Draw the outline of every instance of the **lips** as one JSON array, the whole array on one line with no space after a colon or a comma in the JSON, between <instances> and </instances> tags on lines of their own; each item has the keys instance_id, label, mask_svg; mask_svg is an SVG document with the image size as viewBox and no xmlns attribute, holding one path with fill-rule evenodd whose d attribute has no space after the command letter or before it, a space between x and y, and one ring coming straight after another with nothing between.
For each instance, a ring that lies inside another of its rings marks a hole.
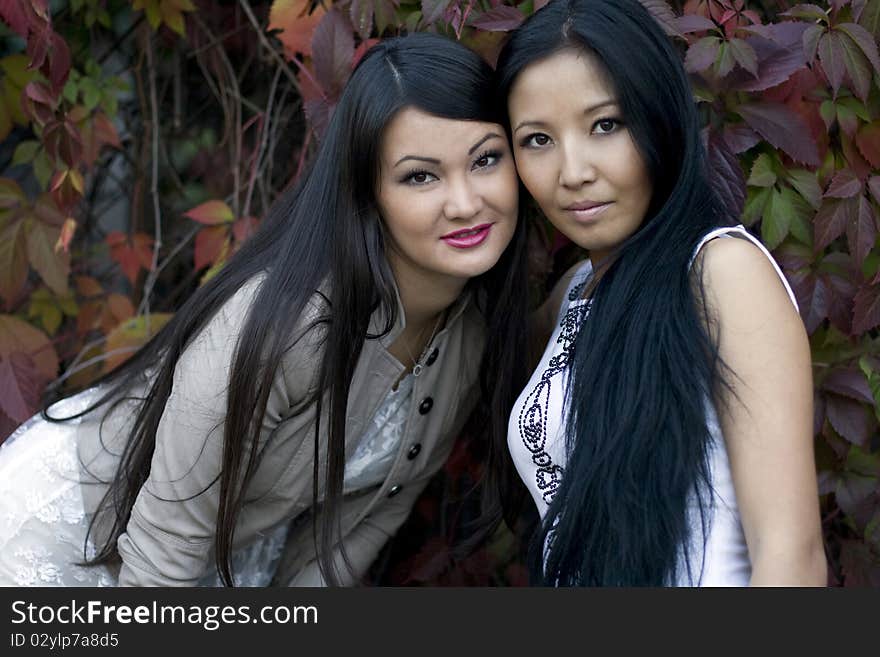
<instances>
[{"instance_id":1,"label":"lips","mask_svg":"<svg viewBox=\"0 0 880 657\"><path fill-rule=\"evenodd\" d=\"M476 226L452 232L439 238L447 244L456 248L471 248L480 244L488 237L493 224L487 223Z\"/></svg>"},{"instance_id":2,"label":"lips","mask_svg":"<svg viewBox=\"0 0 880 657\"><path fill-rule=\"evenodd\" d=\"M611 205L611 202L606 202L584 201L566 207L565 211L569 213L575 221L582 223L590 223L596 219L602 212Z\"/></svg>"}]
</instances>

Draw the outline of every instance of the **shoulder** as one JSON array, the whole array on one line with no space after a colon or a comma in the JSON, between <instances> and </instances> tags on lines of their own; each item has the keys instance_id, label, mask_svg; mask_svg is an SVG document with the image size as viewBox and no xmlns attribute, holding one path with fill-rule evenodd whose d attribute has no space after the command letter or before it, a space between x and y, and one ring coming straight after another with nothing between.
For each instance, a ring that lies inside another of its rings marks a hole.
<instances>
[{"instance_id":1,"label":"shoulder","mask_svg":"<svg viewBox=\"0 0 880 657\"><path fill-rule=\"evenodd\" d=\"M779 274L767 255L757 246L746 239L731 237L713 239L705 244L696 258L693 277L700 277L704 287L706 301L722 324L744 330L773 331L779 328L802 332L803 326L797 310L791 300Z\"/></svg>"},{"instance_id":2,"label":"shoulder","mask_svg":"<svg viewBox=\"0 0 880 657\"><path fill-rule=\"evenodd\" d=\"M582 284L585 283L591 270L591 263L587 258L576 263L565 272L555 284L548 299L545 303L545 311L551 320L557 317L563 305L575 300L580 293Z\"/></svg>"}]
</instances>

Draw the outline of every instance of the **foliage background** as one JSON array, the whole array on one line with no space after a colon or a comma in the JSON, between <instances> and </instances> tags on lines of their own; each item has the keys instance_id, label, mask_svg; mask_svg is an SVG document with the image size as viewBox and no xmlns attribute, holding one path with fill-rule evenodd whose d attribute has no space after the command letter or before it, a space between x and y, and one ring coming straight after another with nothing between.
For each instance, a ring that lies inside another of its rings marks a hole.
<instances>
[{"instance_id":1,"label":"foliage background","mask_svg":"<svg viewBox=\"0 0 880 657\"><path fill-rule=\"evenodd\" d=\"M37 410L46 384L61 375L66 386L79 387L121 362L163 324L192 290L215 273L248 236L278 193L301 173L355 62L378 37L418 30L438 31L466 43L493 63L505 34L547 0L277 0L273 2L181 0L0 0L0 435L1 440ZM733 0L643 1L680 47L705 121L704 135L719 190L774 253L795 289L812 345L815 387L815 440L830 583L848 586L880 586L880 250L878 244L880 189L880 0L833 0L816 4ZM466 558L454 559L449 547L476 513L476 500L465 495L480 475L479 435L464 435L446 467L418 502L415 513L372 569L372 583L416 585L525 585L520 536L529 522L525 517L516 535L501 529L489 545ZM538 287L547 286L575 255L565 240L539 223L533 233L530 255Z\"/></svg>"}]
</instances>

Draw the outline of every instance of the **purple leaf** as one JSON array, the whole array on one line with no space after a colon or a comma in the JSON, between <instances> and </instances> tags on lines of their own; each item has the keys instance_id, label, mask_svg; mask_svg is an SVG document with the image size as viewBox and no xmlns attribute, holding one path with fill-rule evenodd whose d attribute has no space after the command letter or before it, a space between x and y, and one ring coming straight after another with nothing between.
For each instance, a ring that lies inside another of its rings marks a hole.
<instances>
[{"instance_id":1,"label":"purple leaf","mask_svg":"<svg viewBox=\"0 0 880 657\"><path fill-rule=\"evenodd\" d=\"M853 90L858 98L865 101L869 93L873 76L869 62L862 50L855 41L845 34L841 34L840 42L843 49L845 66L848 78L852 84Z\"/></svg>"},{"instance_id":2,"label":"purple leaf","mask_svg":"<svg viewBox=\"0 0 880 657\"><path fill-rule=\"evenodd\" d=\"M878 48L873 36L861 25L854 23L843 23L836 26L837 29L843 32L851 38L854 43L858 46L871 64L875 72L880 73L880 54L878 54Z\"/></svg>"},{"instance_id":3,"label":"purple leaf","mask_svg":"<svg viewBox=\"0 0 880 657\"><path fill-rule=\"evenodd\" d=\"M853 20L859 21L862 13L867 5L868 0L852 0L851 5L853 16Z\"/></svg>"},{"instance_id":4,"label":"purple leaf","mask_svg":"<svg viewBox=\"0 0 880 657\"><path fill-rule=\"evenodd\" d=\"M526 18L519 9L505 5L500 5L486 12L485 12L470 22L470 25L481 30L493 32L507 32L517 28Z\"/></svg>"},{"instance_id":5,"label":"purple leaf","mask_svg":"<svg viewBox=\"0 0 880 657\"><path fill-rule=\"evenodd\" d=\"M745 201L745 181L742 169L736 156L729 148L723 138L716 133L711 133L708 138L707 148L712 187L732 217L737 217L741 214Z\"/></svg>"},{"instance_id":6,"label":"purple leaf","mask_svg":"<svg viewBox=\"0 0 880 657\"><path fill-rule=\"evenodd\" d=\"M827 20L827 15L823 9L814 4L800 4L780 14L782 16L805 19L812 20Z\"/></svg>"},{"instance_id":7,"label":"purple leaf","mask_svg":"<svg viewBox=\"0 0 880 657\"><path fill-rule=\"evenodd\" d=\"M829 79L835 96L843 82L846 72L845 52L842 43L843 36L833 31L829 31L820 38L818 49L818 54L821 64Z\"/></svg>"},{"instance_id":8,"label":"purple leaf","mask_svg":"<svg viewBox=\"0 0 880 657\"><path fill-rule=\"evenodd\" d=\"M876 38L880 38L880 0L872 0L865 9L856 19L860 25Z\"/></svg>"},{"instance_id":9,"label":"purple leaf","mask_svg":"<svg viewBox=\"0 0 880 657\"><path fill-rule=\"evenodd\" d=\"M840 556L840 563L844 578L844 587L873 588L880 587L880 565L869 546L862 541L852 540L841 541Z\"/></svg>"},{"instance_id":10,"label":"purple leaf","mask_svg":"<svg viewBox=\"0 0 880 657\"><path fill-rule=\"evenodd\" d=\"M864 375L853 367L848 368L839 368L832 371L822 383L822 389L830 391L857 401L872 404L874 403L870 388Z\"/></svg>"},{"instance_id":11,"label":"purple leaf","mask_svg":"<svg viewBox=\"0 0 880 657\"><path fill-rule=\"evenodd\" d=\"M422 0L421 4L422 10L422 21L424 25L430 25L434 23L443 16L451 3L451 0Z\"/></svg>"},{"instance_id":12,"label":"purple leaf","mask_svg":"<svg viewBox=\"0 0 880 657\"><path fill-rule=\"evenodd\" d=\"M849 249L857 264L861 265L875 244L878 232L875 212L871 203L867 197L861 195L858 199L858 211L854 221L849 222L846 231Z\"/></svg>"},{"instance_id":13,"label":"purple leaf","mask_svg":"<svg viewBox=\"0 0 880 657\"><path fill-rule=\"evenodd\" d=\"M880 176L871 176L868 181L868 188L875 201L880 202Z\"/></svg>"},{"instance_id":14,"label":"purple leaf","mask_svg":"<svg viewBox=\"0 0 880 657\"><path fill-rule=\"evenodd\" d=\"M685 57L684 65L686 70L690 72L700 72L705 70L713 64L717 56L721 40L715 36L709 36L701 39L689 47Z\"/></svg>"},{"instance_id":15,"label":"purple leaf","mask_svg":"<svg viewBox=\"0 0 880 657\"><path fill-rule=\"evenodd\" d=\"M808 333L812 334L821 324L828 315L830 292L822 279L815 276L806 268L787 275L795 293L802 318Z\"/></svg>"},{"instance_id":16,"label":"purple leaf","mask_svg":"<svg viewBox=\"0 0 880 657\"><path fill-rule=\"evenodd\" d=\"M675 23L681 33L686 34L700 31L713 30L717 28L714 22L700 15L692 14L686 14L677 18Z\"/></svg>"},{"instance_id":17,"label":"purple leaf","mask_svg":"<svg viewBox=\"0 0 880 657\"><path fill-rule=\"evenodd\" d=\"M813 166L818 166L819 158L816 145L810 135L809 128L802 118L783 104L766 102L755 102L739 105L736 110L748 124L773 146L782 150L794 160Z\"/></svg>"},{"instance_id":18,"label":"purple leaf","mask_svg":"<svg viewBox=\"0 0 880 657\"><path fill-rule=\"evenodd\" d=\"M39 408L40 394L45 383L31 357L25 353L16 351L9 354L7 358L0 358L0 408L11 418L20 423L25 421Z\"/></svg>"},{"instance_id":19,"label":"purple leaf","mask_svg":"<svg viewBox=\"0 0 880 657\"><path fill-rule=\"evenodd\" d=\"M738 124L725 124L722 133L725 141L732 152L736 154L742 153L748 150L761 141L761 137L745 124L740 123Z\"/></svg>"},{"instance_id":20,"label":"purple leaf","mask_svg":"<svg viewBox=\"0 0 880 657\"><path fill-rule=\"evenodd\" d=\"M862 182L853 172L847 169L843 169L835 174L824 195L825 197L838 198L851 198L862 192Z\"/></svg>"},{"instance_id":21,"label":"purple leaf","mask_svg":"<svg viewBox=\"0 0 880 657\"><path fill-rule=\"evenodd\" d=\"M362 39L367 39L372 31L374 10L374 0L351 0L350 11L350 17L353 25Z\"/></svg>"},{"instance_id":22,"label":"purple leaf","mask_svg":"<svg viewBox=\"0 0 880 657\"><path fill-rule=\"evenodd\" d=\"M844 233L848 224L857 211L856 202L851 199L825 199L814 220L814 242L816 250L822 250L838 237Z\"/></svg>"},{"instance_id":23,"label":"purple leaf","mask_svg":"<svg viewBox=\"0 0 880 657\"><path fill-rule=\"evenodd\" d=\"M861 403L836 394L828 394L826 409L827 417L835 431L852 444L865 445L870 438L871 424L865 406Z\"/></svg>"},{"instance_id":24,"label":"purple leaf","mask_svg":"<svg viewBox=\"0 0 880 657\"><path fill-rule=\"evenodd\" d=\"M729 46L734 58L739 65L750 73L756 78L758 77L758 65L756 52L750 44L741 39L734 38L729 41Z\"/></svg>"},{"instance_id":25,"label":"purple leaf","mask_svg":"<svg viewBox=\"0 0 880 657\"><path fill-rule=\"evenodd\" d=\"M678 26L678 18L666 0L639 0L640 2L662 27L667 36L676 37L683 37Z\"/></svg>"},{"instance_id":26,"label":"purple leaf","mask_svg":"<svg viewBox=\"0 0 880 657\"><path fill-rule=\"evenodd\" d=\"M801 31L794 32L779 32L777 39L771 40L760 37L750 37L745 40L756 53L758 64L758 77L754 78L743 70L734 71L726 80L727 85L732 89L744 91L761 91L775 86L789 79L793 73L804 68L807 61L805 57L801 43ZM788 43L784 42L783 37L795 40ZM784 25L798 25L789 23Z\"/></svg>"},{"instance_id":27,"label":"purple leaf","mask_svg":"<svg viewBox=\"0 0 880 657\"><path fill-rule=\"evenodd\" d=\"M341 11L335 9L328 12L321 20L316 28L312 42L313 62L317 80L331 100L337 99L350 73L354 52L353 28L349 20Z\"/></svg>"},{"instance_id":28,"label":"purple leaf","mask_svg":"<svg viewBox=\"0 0 880 657\"><path fill-rule=\"evenodd\" d=\"M804 54L807 62L811 63L816 59L819 42L821 38L827 31L825 27L818 25L811 25L804 31L802 39Z\"/></svg>"},{"instance_id":29,"label":"purple leaf","mask_svg":"<svg viewBox=\"0 0 880 657\"><path fill-rule=\"evenodd\" d=\"M874 285L873 286L865 285L857 293L854 300L853 319L853 324L852 331L854 335L865 333L880 324L880 286Z\"/></svg>"}]
</instances>

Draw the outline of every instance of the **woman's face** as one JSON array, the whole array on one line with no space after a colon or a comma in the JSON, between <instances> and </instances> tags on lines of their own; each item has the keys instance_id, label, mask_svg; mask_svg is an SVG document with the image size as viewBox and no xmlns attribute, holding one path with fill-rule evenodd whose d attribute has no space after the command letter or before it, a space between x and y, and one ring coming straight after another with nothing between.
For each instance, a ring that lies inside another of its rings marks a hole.
<instances>
[{"instance_id":1,"label":"woman's face","mask_svg":"<svg viewBox=\"0 0 880 657\"><path fill-rule=\"evenodd\" d=\"M380 170L377 200L386 230L388 258L396 275L432 280L445 279L460 282L484 273L494 266L512 238L517 223L518 187L515 168L503 127L499 124L441 118L413 108L405 108L394 117L385 130L380 150Z\"/></svg>"},{"instance_id":2,"label":"woman's face","mask_svg":"<svg viewBox=\"0 0 880 657\"><path fill-rule=\"evenodd\" d=\"M565 50L526 67L515 80L508 101L516 165L522 181L553 225L578 245L590 251L591 258L595 263L633 234L641 225L651 201L652 183L642 158L623 120L613 92L603 79L602 72L593 56L573 50Z\"/></svg>"}]
</instances>

